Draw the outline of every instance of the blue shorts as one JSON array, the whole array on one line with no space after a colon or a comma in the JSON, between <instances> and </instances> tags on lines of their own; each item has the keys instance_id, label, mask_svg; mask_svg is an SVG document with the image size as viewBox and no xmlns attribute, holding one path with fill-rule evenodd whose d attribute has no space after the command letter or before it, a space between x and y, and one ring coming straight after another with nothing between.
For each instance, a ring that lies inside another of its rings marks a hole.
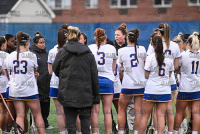
<instances>
[{"instance_id":1,"label":"blue shorts","mask_svg":"<svg viewBox=\"0 0 200 134\"><path fill-rule=\"evenodd\" d=\"M50 90L49 97L52 98L58 98L58 88L51 88L50 86Z\"/></svg>"},{"instance_id":2,"label":"blue shorts","mask_svg":"<svg viewBox=\"0 0 200 134\"><path fill-rule=\"evenodd\" d=\"M192 101L199 100L200 98L200 91L198 92L178 92L177 100L181 100L180 101L182 100L183 101Z\"/></svg>"},{"instance_id":3,"label":"blue shorts","mask_svg":"<svg viewBox=\"0 0 200 134\"><path fill-rule=\"evenodd\" d=\"M140 89L122 89L121 92L122 95L128 95L133 96L144 95L144 90L146 89L142 88Z\"/></svg>"},{"instance_id":4,"label":"blue shorts","mask_svg":"<svg viewBox=\"0 0 200 134\"><path fill-rule=\"evenodd\" d=\"M160 102L167 102L172 100L171 95L172 94L160 94L162 95L156 94L146 94L145 92L143 99L147 101Z\"/></svg>"},{"instance_id":5,"label":"blue shorts","mask_svg":"<svg viewBox=\"0 0 200 134\"><path fill-rule=\"evenodd\" d=\"M113 100L118 100L120 96L120 93L115 93L113 97Z\"/></svg>"},{"instance_id":6,"label":"blue shorts","mask_svg":"<svg viewBox=\"0 0 200 134\"><path fill-rule=\"evenodd\" d=\"M26 97L13 97L9 96L10 99L15 100L27 101L38 100L39 98L39 94L35 94L37 95L34 95Z\"/></svg>"},{"instance_id":7,"label":"blue shorts","mask_svg":"<svg viewBox=\"0 0 200 134\"><path fill-rule=\"evenodd\" d=\"M99 76L98 79L99 77L99 93L102 94L114 94L114 86L113 81L110 80L110 79L103 77Z\"/></svg>"},{"instance_id":8,"label":"blue shorts","mask_svg":"<svg viewBox=\"0 0 200 134\"><path fill-rule=\"evenodd\" d=\"M9 98L9 88L7 88L6 95L6 101L11 101L13 100Z\"/></svg>"},{"instance_id":9,"label":"blue shorts","mask_svg":"<svg viewBox=\"0 0 200 134\"><path fill-rule=\"evenodd\" d=\"M177 85L175 84L173 85L171 85L171 92L175 92L177 89Z\"/></svg>"},{"instance_id":10,"label":"blue shorts","mask_svg":"<svg viewBox=\"0 0 200 134\"><path fill-rule=\"evenodd\" d=\"M5 101L6 97L6 92L2 93L1 93ZM0 99L2 99L1 96Z\"/></svg>"}]
</instances>

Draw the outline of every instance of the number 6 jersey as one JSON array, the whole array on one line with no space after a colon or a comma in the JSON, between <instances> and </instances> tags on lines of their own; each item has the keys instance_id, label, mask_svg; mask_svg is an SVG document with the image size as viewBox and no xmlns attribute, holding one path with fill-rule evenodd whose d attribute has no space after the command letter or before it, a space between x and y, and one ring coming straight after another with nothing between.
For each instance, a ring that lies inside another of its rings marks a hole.
<instances>
[{"instance_id":1,"label":"number 6 jersey","mask_svg":"<svg viewBox=\"0 0 200 134\"><path fill-rule=\"evenodd\" d=\"M17 52L15 51L10 54L7 57L5 62L6 68L10 74L10 85L9 96L14 97L26 97L38 94L38 89L35 76L34 73L34 69L36 69L38 67L36 55L29 51L21 52L19 52L19 59L17 62Z\"/></svg>"}]
</instances>

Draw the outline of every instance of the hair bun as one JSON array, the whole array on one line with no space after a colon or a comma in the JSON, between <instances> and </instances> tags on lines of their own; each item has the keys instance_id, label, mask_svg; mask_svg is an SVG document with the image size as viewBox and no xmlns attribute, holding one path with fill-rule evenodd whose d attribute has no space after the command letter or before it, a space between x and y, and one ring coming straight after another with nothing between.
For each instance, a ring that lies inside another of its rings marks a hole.
<instances>
[{"instance_id":1,"label":"hair bun","mask_svg":"<svg viewBox=\"0 0 200 134\"><path fill-rule=\"evenodd\" d=\"M198 32L194 32L193 34L194 36L198 36L200 34Z\"/></svg>"},{"instance_id":2,"label":"hair bun","mask_svg":"<svg viewBox=\"0 0 200 134\"><path fill-rule=\"evenodd\" d=\"M179 32L178 37L179 35L179 37L183 35L182 32Z\"/></svg>"}]
</instances>

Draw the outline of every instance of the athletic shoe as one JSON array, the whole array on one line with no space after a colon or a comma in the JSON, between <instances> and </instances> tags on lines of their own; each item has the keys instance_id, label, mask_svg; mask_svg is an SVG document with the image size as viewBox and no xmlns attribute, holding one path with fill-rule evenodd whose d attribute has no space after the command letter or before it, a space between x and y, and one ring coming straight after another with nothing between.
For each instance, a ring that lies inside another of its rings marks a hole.
<instances>
[{"instance_id":1,"label":"athletic shoe","mask_svg":"<svg viewBox=\"0 0 200 134\"><path fill-rule=\"evenodd\" d=\"M49 130L51 129L54 129L54 127L53 127L49 125L47 125L49 126L45 128Z\"/></svg>"}]
</instances>

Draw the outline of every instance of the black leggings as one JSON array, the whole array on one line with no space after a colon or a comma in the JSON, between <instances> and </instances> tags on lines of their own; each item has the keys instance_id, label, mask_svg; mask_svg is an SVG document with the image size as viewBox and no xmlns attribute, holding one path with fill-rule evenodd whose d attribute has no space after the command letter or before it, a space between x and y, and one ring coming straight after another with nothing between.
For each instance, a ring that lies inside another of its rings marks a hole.
<instances>
[{"instance_id":1,"label":"black leggings","mask_svg":"<svg viewBox=\"0 0 200 134\"><path fill-rule=\"evenodd\" d=\"M81 125L81 130L82 134L90 134L90 125L91 111L91 107L87 108L80 108L68 107L64 107L64 110L66 118L66 125L68 132L68 134L76 134L76 121L78 114L80 119Z\"/></svg>"}]
</instances>

